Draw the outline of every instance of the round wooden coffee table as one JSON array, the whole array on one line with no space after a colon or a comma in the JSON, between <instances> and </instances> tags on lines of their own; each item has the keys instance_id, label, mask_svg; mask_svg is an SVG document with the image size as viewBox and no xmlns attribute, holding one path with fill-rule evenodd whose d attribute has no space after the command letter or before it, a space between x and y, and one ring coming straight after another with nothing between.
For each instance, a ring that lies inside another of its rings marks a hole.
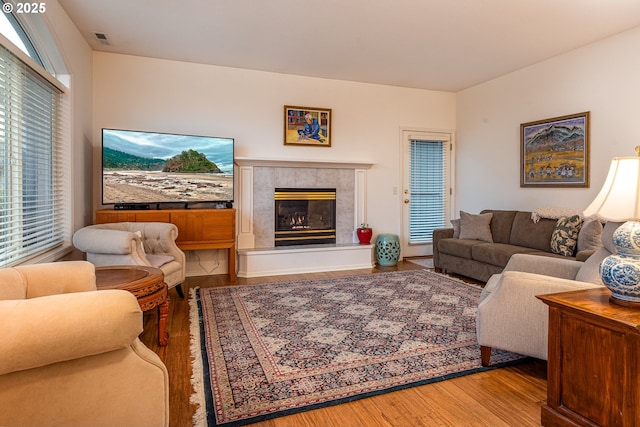
<instances>
[{"instance_id":1,"label":"round wooden coffee table","mask_svg":"<svg viewBox=\"0 0 640 427\"><path fill-rule=\"evenodd\" d=\"M126 290L132 293L137 299L140 306L143 311L148 311L158 306L158 328L159 344L163 346L168 344L169 335L166 329L166 319L168 315L169 305L168 287L164 281L164 277L163 273L159 268L134 265L125 265L123 266L114 266L96 267L95 271L96 275L96 286L98 290L117 289Z\"/></svg>"}]
</instances>

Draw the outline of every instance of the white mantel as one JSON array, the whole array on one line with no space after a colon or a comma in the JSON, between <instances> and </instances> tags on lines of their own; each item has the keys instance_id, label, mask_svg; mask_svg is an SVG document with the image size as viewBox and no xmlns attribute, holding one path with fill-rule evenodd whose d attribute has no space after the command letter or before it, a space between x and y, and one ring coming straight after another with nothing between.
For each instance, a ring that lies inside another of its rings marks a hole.
<instances>
[{"instance_id":1,"label":"white mantel","mask_svg":"<svg viewBox=\"0 0 640 427\"><path fill-rule=\"evenodd\" d=\"M369 169L375 164L367 161L343 161L333 160L285 159L256 158L246 157L236 157L234 160L236 165L241 166L251 166L288 167L311 168L328 168L351 169Z\"/></svg>"},{"instance_id":2,"label":"white mantel","mask_svg":"<svg viewBox=\"0 0 640 427\"><path fill-rule=\"evenodd\" d=\"M358 245L354 230L362 223L366 222L367 172L374 164L366 161L280 159L236 157L238 183L236 207L238 212L237 238L239 277L249 277L306 272L315 272L335 270L372 267L372 245ZM316 256L324 249L316 247L307 248L303 246L289 247L285 250L274 247L272 242L265 244L265 239L255 227L256 221L264 227L265 221L270 224L274 213L264 206L272 201L273 186L266 185L261 178L261 174L281 176L280 187L295 187L299 184L305 186L304 181L307 175L315 177L317 186L334 187L336 179L353 179L353 183L348 183L349 192L344 194L350 198L344 203L349 206L349 211L340 213L342 222L337 226L338 241L336 245L327 245L325 256ZM306 252L314 254L311 262L301 269L299 261L303 259ZM310 173L306 174L298 168L308 169ZM257 262L264 259L269 262ZM292 262L294 256L297 262Z\"/></svg>"}]
</instances>

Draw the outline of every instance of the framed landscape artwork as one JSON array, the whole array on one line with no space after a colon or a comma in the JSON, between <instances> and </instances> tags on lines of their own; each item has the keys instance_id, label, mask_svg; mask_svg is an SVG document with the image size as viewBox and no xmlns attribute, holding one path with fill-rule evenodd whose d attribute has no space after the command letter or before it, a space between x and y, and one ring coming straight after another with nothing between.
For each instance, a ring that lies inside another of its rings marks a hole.
<instances>
[{"instance_id":1,"label":"framed landscape artwork","mask_svg":"<svg viewBox=\"0 0 640 427\"><path fill-rule=\"evenodd\" d=\"M521 124L520 166L520 187L589 187L589 111L577 114L570 115Z\"/></svg>"},{"instance_id":2,"label":"framed landscape artwork","mask_svg":"<svg viewBox=\"0 0 640 427\"><path fill-rule=\"evenodd\" d=\"M285 120L284 127L284 145L320 146L330 147L332 142L331 139L331 109L307 107L285 106L284 111Z\"/></svg>"}]
</instances>

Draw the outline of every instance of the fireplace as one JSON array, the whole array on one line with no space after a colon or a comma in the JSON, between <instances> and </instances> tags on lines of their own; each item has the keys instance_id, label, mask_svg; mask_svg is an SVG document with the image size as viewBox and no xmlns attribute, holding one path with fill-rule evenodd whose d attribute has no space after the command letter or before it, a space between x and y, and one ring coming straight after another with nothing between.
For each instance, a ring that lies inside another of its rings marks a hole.
<instances>
[{"instance_id":1,"label":"fireplace","mask_svg":"<svg viewBox=\"0 0 640 427\"><path fill-rule=\"evenodd\" d=\"M336 244L336 188L313 189L309 188L276 188L274 193L275 207L275 246L305 245L314 244Z\"/></svg>"}]
</instances>

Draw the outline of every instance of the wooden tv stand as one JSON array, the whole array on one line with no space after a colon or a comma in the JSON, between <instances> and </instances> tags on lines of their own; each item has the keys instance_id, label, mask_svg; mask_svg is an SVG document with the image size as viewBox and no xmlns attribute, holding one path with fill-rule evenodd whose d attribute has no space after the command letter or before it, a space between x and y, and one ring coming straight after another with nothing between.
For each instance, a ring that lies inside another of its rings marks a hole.
<instances>
[{"instance_id":1,"label":"wooden tv stand","mask_svg":"<svg viewBox=\"0 0 640 427\"><path fill-rule=\"evenodd\" d=\"M175 224L178 228L178 237L176 241L177 246L183 250L224 249L228 249L228 265L229 277L231 281L236 281L235 227L236 209L177 209L155 210L119 210L105 209L96 211L96 224L120 222L165 222Z\"/></svg>"}]
</instances>

